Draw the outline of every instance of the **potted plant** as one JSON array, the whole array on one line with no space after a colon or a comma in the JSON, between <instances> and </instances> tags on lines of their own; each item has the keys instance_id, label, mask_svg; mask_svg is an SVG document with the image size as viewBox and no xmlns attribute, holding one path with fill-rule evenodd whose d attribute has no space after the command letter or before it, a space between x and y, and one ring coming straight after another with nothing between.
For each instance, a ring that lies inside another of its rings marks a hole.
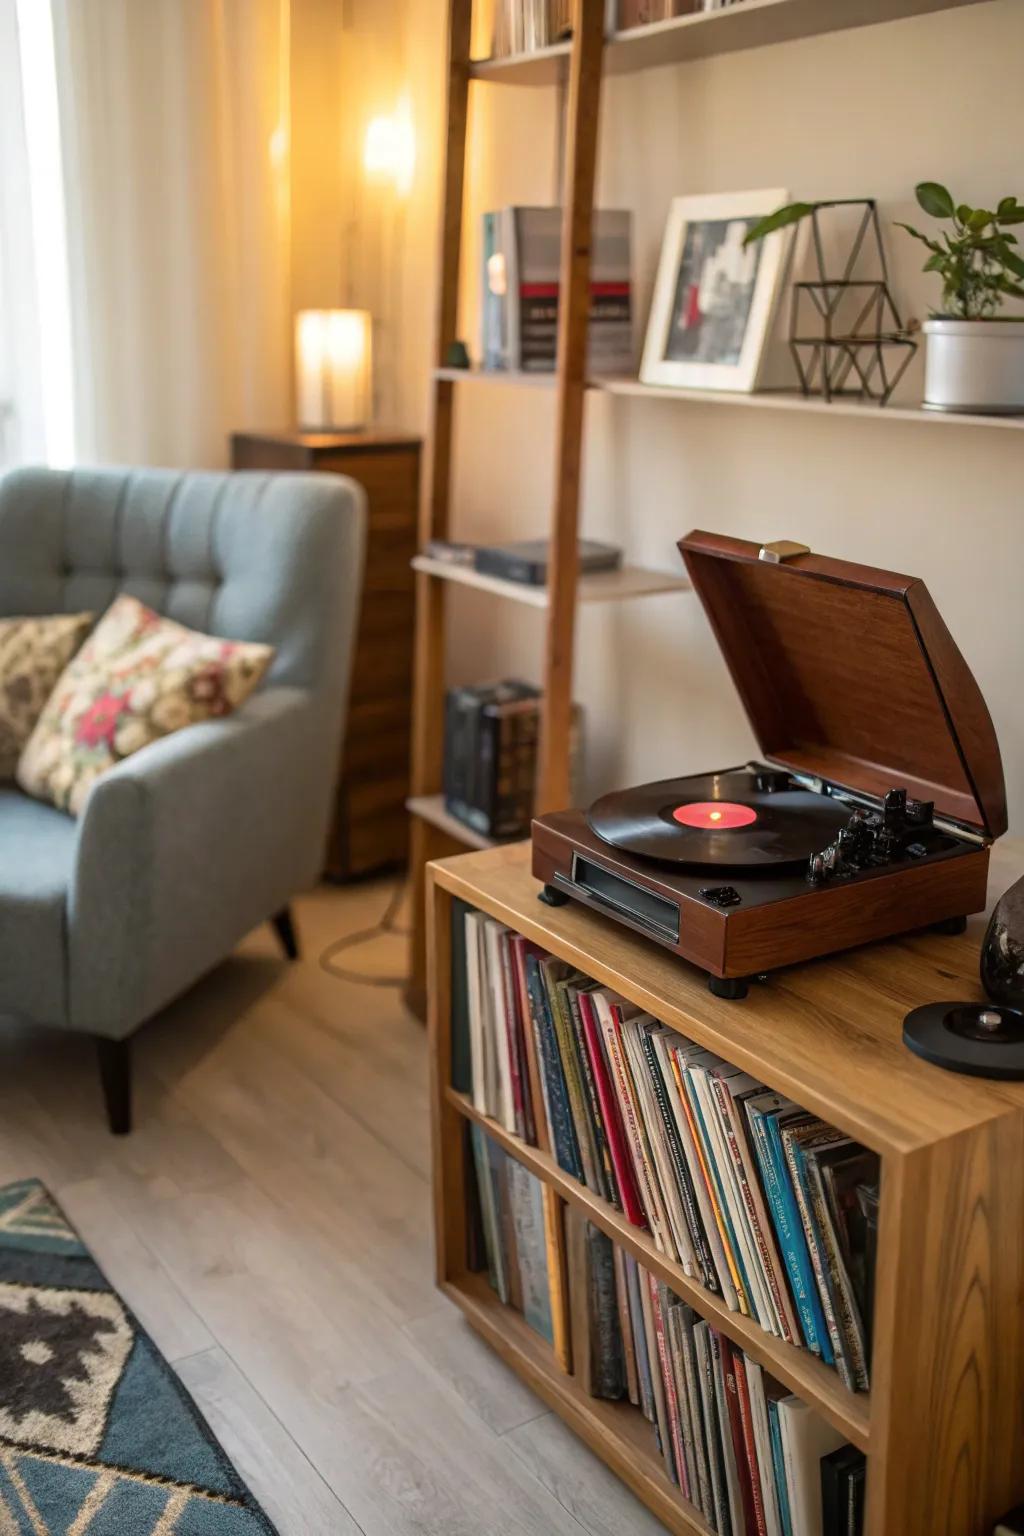
<instances>
[{"instance_id":1,"label":"potted plant","mask_svg":"<svg viewBox=\"0 0 1024 1536\"><path fill-rule=\"evenodd\" d=\"M927 337L925 405L929 409L990 414L1024 414L1024 316L1008 317L1000 313L1007 298L1024 299L1024 263L1009 227L1024 223L1024 208L1013 196L1002 198L994 212L957 204L943 185L926 181L916 187L917 202L924 212L951 225L933 238L904 223L899 226L927 246L930 253L923 270L940 274L943 286L941 310L926 321L923 328Z\"/></svg>"}]
</instances>

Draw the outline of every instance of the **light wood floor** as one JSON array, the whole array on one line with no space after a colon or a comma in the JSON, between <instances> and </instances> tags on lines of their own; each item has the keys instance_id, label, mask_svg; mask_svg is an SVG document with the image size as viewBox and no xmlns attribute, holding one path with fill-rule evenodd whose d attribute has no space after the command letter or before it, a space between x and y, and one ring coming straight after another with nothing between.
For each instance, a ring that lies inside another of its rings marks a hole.
<instances>
[{"instance_id":1,"label":"light wood floor","mask_svg":"<svg viewBox=\"0 0 1024 1536\"><path fill-rule=\"evenodd\" d=\"M136 1132L120 1141L105 1132L90 1041L0 1025L0 1182L36 1175L56 1194L110 1278L181 1375L237 1466L285 1536L658 1536L663 1528L488 1350L432 1285L424 1031L403 1012L398 991L357 985L325 975L317 958L332 939L375 922L392 888L382 885L320 890L297 905L304 960L291 967L281 960L269 929L251 936L235 956L137 1037ZM400 973L403 941L390 937L342 957L351 968Z\"/></svg>"}]
</instances>

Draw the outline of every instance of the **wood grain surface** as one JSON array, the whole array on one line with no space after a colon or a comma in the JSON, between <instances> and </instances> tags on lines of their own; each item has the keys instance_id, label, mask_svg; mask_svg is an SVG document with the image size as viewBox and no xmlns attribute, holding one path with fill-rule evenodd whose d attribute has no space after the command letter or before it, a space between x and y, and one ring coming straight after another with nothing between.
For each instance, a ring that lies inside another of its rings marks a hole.
<instances>
[{"instance_id":1,"label":"wood grain surface","mask_svg":"<svg viewBox=\"0 0 1024 1536\"><path fill-rule=\"evenodd\" d=\"M875 945L782 973L738 1003L716 1001L693 970L650 943L574 904L554 909L539 904L526 843L463 856L431 867L434 909L456 894L876 1149L883 1159L871 1394L850 1394L820 1361L767 1335L753 1322L731 1313L656 1251L653 1241L598 1196L564 1173L550 1154L526 1145L481 1113L438 1072L433 1081L443 1112L476 1122L560 1197L598 1226L868 1453L868 1536L989 1536L994 1520L1024 1493L1024 1086L954 1076L922 1062L901 1045L902 1019L911 1006L941 997L980 998L977 964L980 918L962 939L932 935ZM627 1419L608 1415L559 1370L552 1353L480 1279L445 1265L444 1287L483 1335L674 1532L704 1530L694 1511L653 1477ZM1024 850L1019 842L997 850L995 894L1019 872ZM439 919L435 975L449 969L448 916ZM449 1129L444 1159L465 1158L465 1147ZM451 1233L454 1219L442 1196L437 1216L442 1232ZM443 1251L463 1257L457 1241L443 1236ZM437 995L445 1010L450 1002L444 982Z\"/></svg>"}]
</instances>

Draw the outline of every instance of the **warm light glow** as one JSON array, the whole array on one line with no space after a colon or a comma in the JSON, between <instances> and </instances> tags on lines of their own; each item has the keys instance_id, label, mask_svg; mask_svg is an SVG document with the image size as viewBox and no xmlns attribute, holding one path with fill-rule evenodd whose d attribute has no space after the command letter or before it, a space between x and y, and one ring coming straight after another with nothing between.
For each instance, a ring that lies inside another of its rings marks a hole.
<instances>
[{"instance_id":1,"label":"warm light glow","mask_svg":"<svg viewBox=\"0 0 1024 1536\"><path fill-rule=\"evenodd\" d=\"M312 430L344 430L366 427L372 414L372 320L369 312L353 310L308 310L297 313L295 331L297 416L300 427Z\"/></svg>"},{"instance_id":2,"label":"warm light glow","mask_svg":"<svg viewBox=\"0 0 1024 1536\"><path fill-rule=\"evenodd\" d=\"M391 183L400 195L407 196L412 189L416 156L415 134L408 102L403 100L392 114L375 117L368 125L363 148L363 165L368 179Z\"/></svg>"},{"instance_id":3,"label":"warm light glow","mask_svg":"<svg viewBox=\"0 0 1024 1536\"><path fill-rule=\"evenodd\" d=\"M713 822L720 822L722 819L722 813L718 810L710 812L709 820Z\"/></svg>"}]
</instances>

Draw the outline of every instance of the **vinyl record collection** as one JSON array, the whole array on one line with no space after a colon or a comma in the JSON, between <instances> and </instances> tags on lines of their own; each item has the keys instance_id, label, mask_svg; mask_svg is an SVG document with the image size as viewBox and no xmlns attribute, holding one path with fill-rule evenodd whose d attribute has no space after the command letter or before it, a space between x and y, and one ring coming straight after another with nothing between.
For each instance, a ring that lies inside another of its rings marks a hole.
<instances>
[{"instance_id":1,"label":"vinyl record collection","mask_svg":"<svg viewBox=\"0 0 1024 1536\"><path fill-rule=\"evenodd\" d=\"M547 1226L541 1183L474 1124L471 1129L480 1225L479 1236L491 1284L503 1302L520 1312L533 1329L553 1346L560 1344L555 1331L558 1308L557 1290L553 1292L552 1281L558 1275L552 1236Z\"/></svg>"},{"instance_id":2,"label":"vinyl record collection","mask_svg":"<svg viewBox=\"0 0 1024 1536\"><path fill-rule=\"evenodd\" d=\"M838 1130L630 1004L493 919L456 903L453 922L453 1084L482 1112L522 1140L552 1153L561 1168L650 1233L659 1251L734 1310L757 1321L768 1333L810 1350L835 1368L850 1390L868 1390L879 1159Z\"/></svg>"},{"instance_id":3,"label":"vinyl record collection","mask_svg":"<svg viewBox=\"0 0 1024 1536\"><path fill-rule=\"evenodd\" d=\"M589 1396L632 1402L650 1422L668 1475L720 1536L855 1536L863 1529L865 1456L802 1401L763 1372L762 1368L574 1208L565 1207L571 1372ZM548 1342L555 1343L554 1318L561 1305L554 1265L547 1259L541 1184L474 1125L472 1132L483 1254L491 1284L505 1303L515 1307Z\"/></svg>"}]
</instances>

